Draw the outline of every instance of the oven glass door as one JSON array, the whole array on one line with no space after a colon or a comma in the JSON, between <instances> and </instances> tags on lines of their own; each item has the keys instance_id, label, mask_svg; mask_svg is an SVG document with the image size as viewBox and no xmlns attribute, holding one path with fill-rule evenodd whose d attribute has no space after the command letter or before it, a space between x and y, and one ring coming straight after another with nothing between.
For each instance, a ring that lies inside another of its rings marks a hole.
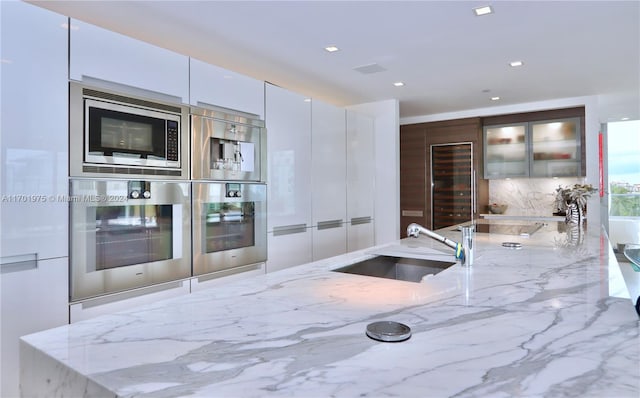
<instances>
[{"instance_id":1,"label":"oven glass door","mask_svg":"<svg viewBox=\"0 0 640 398\"><path fill-rule=\"evenodd\" d=\"M180 116L123 105L89 99L85 99L85 124L86 160L90 162L148 166L173 167L179 164L179 130Z\"/></svg>"},{"instance_id":2,"label":"oven glass door","mask_svg":"<svg viewBox=\"0 0 640 398\"><path fill-rule=\"evenodd\" d=\"M255 243L255 202L244 202L230 203L219 202L215 203L203 203L204 226L203 235L204 240L203 244L205 253L210 253L247 247L252 247Z\"/></svg>"},{"instance_id":3,"label":"oven glass door","mask_svg":"<svg viewBox=\"0 0 640 398\"><path fill-rule=\"evenodd\" d=\"M95 218L96 240L96 270L100 270L125 266L173 259L174 243L178 243L178 239L174 240L173 221L173 205L129 205L125 206L104 206L87 208L87 221Z\"/></svg>"},{"instance_id":4,"label":"oven glass door","mask_svg":"<svg viewBox=\"0 0 640 398\"><path fill-rule=\"evenodd\" d=\"M265 261L267 252L266 241L266 188L265 184L239 183L217 183L193 182L194 203L193 208L193 264L194 274L199 275L259 263Z\"/></svg>"},{"instance_id":5,"label":"oven glass door","mask_svg":"<svg viewBox=\"0 0 640 398\"><path fill-rule=\"evenodd\" d=\"M155 284L188 278L191 274L191 242L190 238L191 222L191 199L189 183L165 182L144 182L73 179L71 183L70 207L71 227L70 233L71 297L73 301ZM133 194L140 187L145 187L144 194Z\"/></svg>"}]
</instances>

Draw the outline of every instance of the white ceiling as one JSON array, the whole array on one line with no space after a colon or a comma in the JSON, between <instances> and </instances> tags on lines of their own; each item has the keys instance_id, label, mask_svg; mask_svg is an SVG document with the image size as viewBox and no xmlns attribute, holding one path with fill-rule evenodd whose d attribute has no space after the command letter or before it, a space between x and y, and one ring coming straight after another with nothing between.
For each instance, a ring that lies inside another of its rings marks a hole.
<instances>
[{"instance_id":1,"label":"white ceiling","mask_svg":"<svg viewBox=\"0 0 640 398\"><path fill-rule=\"evenodd\" d=\"M29 1L51 10L125 34L337 105L348 105L395 98L399 100L401 118L565 98L599 95L601 121L611 121L626 117L640 120L640 1L495 1L105 1ZM375 63L387 70L374 74L361 74L353 68ZM488 3L494 8L494 14L476 17L471 9ZM322 49L328 45L337 45L341 51L329 53ZM522 59L524 67L511 68L508 62ZM405 87L393 87L394 81L404 81ZM500 101L490 101L491 96L500 96Z\"/></svg>"}]
</instances>

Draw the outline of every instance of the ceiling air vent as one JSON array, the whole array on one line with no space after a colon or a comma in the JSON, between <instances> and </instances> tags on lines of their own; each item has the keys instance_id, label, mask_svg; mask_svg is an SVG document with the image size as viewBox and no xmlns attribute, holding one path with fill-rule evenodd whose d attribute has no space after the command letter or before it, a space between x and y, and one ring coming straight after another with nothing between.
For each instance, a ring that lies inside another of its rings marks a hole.
<instances>
[{"instance_id":1,"label":"ceiling air vent","mask_svg":"<svg viewBox=\"0 0 640 398\"><path fill-rule=\"evenodd\" d=\"M357 67L352 70L354 70L363 74L371 74L385 71L387 70L376 63L372 63L372 64L365 65Z\"/></svg>"}]
</instances>

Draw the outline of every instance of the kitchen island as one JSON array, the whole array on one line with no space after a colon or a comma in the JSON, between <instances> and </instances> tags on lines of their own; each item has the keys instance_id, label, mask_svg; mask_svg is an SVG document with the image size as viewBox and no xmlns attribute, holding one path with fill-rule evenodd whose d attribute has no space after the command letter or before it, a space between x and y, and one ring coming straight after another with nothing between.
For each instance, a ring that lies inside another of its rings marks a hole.
<instances>
[{"instance_id":1,"label":"kitchen island","mask_svg":"<svg viewBox=\"0 0 640 398\"><path fill-rule=\"evenodd\" d=\"M23 337L21 343L21 385L24 396L169 397L354 397L358 396L439 397L638 397L640 393L640 324L606 234L592 225L583 230L567 230L565 223L549 223L530 237L477 232L474 243L474 264L470 268L454 265L417 283L342 273L331 270L371 257L377 253L453 260L452 250L427 237L411 238L245 280L235 281L215 288ZM413 335L406 341L391 343L375 341L365 335L366 325L378 321L396 321L410 326ZM461 232L451 228L439 232L457 241ZM501 246L504 241L522 243L520 250Z\"/></svg>"}]
</instances>

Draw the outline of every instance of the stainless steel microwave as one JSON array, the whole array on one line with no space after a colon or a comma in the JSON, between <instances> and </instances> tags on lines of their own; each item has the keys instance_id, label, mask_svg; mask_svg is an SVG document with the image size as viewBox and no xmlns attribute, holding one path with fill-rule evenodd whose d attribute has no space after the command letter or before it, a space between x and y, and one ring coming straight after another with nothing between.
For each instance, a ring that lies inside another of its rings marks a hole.
<instances>
[{"instance_id":1,"label":"stainless steel microwave","mask_svg":"<svg viewBox=\"0 0 640 398\"><path fill-rule=\"evenodd\" d=\"M107 90L95 88L72 82L70 86L70 172L72 177L128 176L188 179L189 175L188 107L125 95Z\"/></svg>"}]
</instances>

